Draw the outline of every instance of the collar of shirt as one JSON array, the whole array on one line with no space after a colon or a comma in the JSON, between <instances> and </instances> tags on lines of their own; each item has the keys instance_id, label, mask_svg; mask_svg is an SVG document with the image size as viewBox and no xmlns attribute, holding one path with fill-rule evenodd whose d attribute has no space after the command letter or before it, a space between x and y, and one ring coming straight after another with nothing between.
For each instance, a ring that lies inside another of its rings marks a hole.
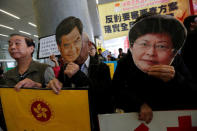
<instances>
[{"instance_id":1,"label":"collar of shirt","mask_svg":"<svg viewBox=\"0 0 197 131\"><path fill-rule=\"evenodd\" d=\"M88 57L84 64L85 64L87 68L89 68L90 60L90 56L88 54Z\"/></svg>"},{"instance_id":2,"label":"collar of shirt","mask_svg":"<svg viewBox=\"0 0 197 131\"><path fill-rule=\"evenodd\" d=\"M87 59L81 67L81 71L85 73L87 77L88 75L88 69L90 62L90 58L89 55Z\"/></svg>"}]
</instances>

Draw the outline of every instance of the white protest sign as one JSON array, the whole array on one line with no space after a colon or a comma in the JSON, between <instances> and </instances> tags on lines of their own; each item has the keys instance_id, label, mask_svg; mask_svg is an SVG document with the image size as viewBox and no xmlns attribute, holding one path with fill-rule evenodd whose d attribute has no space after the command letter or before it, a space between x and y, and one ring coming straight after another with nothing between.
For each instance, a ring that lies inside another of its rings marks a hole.
<instances>
[{"instance_id":1,"label":"white protest sign","mask_svg":"<svg viewBox=\"0 0 197 131\"><path fill-rule=\"evenodd\" d=\"M57 46L55 35L53 35L51 36L45 37L40 39L39 52L39 58L43 58L48 57L53 54L56 55L60 55L60 53Z\"/></svg>"},{"instance_id":2,"label":"white protest sign","mask_svg":"<svg viewBox=\"0 0 197 131\"><path fill-rule=\"evenodd\" d=\"M105 51L101 53L103 57L107 58L108 54L109 56L109 52L110 51L106 50Z\"/></svg>"},{"instance_id":3,"label":"white protest sign","mask_svg":"<svg viewBox=\"0 0 197 131\"><path fill-rule=\"evenodd\" d=\"M154 111L153 114L153 121L152 119L151 123L147 124L145 122L141 121L138 120L138 113L133 113L113 114L109 114L99 115L99 119L100 131L197 131L197 110L185 110L183 111Z\"/></svg>"}]
</instances>

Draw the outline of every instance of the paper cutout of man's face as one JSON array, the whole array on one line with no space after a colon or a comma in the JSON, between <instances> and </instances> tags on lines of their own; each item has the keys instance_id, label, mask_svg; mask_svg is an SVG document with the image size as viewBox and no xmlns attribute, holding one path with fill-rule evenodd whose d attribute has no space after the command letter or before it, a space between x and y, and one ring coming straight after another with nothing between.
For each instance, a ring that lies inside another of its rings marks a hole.
<instances>
[{"instance_id":1,"label":"paper cutout of man's face","mask_svg":"<svg viewBox=\"0 0 197 131\"><path fill-rule=\"evenodd\" d=\"M69 34L65 35L64 34L61 38L61 43L58 47L61 53L61 55L64 61L64 63L74 62L79 56L81 51L82 45L82 38L77 27L75 27Z\"/></svg>"},{"instance_id":2,"label":"paper cutout of man's face","mask_svg":"<svg viewBox=\"0 0 197 131\"><path fill-rule=\"evenodd\" d=\"M132 55L134 62L138 68L144 72L147 72L150 67L156 65L170 65L175 55L172 50L173 44L171 40L171 38L168 34L158 33L149 33L147 34L146 34L137 38L133 45L130 49L131 49Z\"/></svg>"}]
</instances>

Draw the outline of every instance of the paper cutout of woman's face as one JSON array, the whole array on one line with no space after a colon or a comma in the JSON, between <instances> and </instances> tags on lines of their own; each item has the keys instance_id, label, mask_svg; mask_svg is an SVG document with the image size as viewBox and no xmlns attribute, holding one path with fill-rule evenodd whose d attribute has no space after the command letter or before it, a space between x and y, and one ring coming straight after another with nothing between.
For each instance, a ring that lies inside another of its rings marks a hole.
<instances>
[{"instance_id":1,"label":"paper cutout of woman's face","mask_svg":"<svg viewBox=\"0 0 197 131\"><path fill-rule=\"evenodd\" d=\"M149 33L147 34L146 34L137 38L133 45L130 49L131 49L132 55L134 62L138 68L144 72L147 72L150 67L154 65L170 65L175 55L173 52L173 44L171 40L171 38L168 34L158 33Z\"/></svg>"},{"instance_id":2,"label":"paper cutout of woman's face","mask_svg":"<svg viewBox=\"0 0 197 131\"><path fill-rule=\"evenodd\" d=\"M64 63L74 62L79 56L81 51L82 45L82 37L77 27L75 27L69 34L65 35L64 34L61 38L61 45L58 45L58 47L61 53L61 55L64 61Z\"/></svg>"}]
</instances>

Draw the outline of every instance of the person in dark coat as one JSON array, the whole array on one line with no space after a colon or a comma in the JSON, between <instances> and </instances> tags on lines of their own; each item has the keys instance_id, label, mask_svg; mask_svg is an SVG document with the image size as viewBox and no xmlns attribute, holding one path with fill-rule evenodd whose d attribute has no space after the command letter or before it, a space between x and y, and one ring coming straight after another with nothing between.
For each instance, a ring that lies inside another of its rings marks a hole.
<instances>
[{"instance_id":1,"label":"person in dark coat","mask_svg":"<svg viewBox=\"0 0 197 131\"><path fill-rule=\"evenodd\" d=\"M96 47L95 43L94 43L90 41L89 44L90 42L90 48L89 55L95 58L96 59L98 59L97 47Z\"/></svg>"},{"instance_id":2,"label":"person in dark coat","mask_svg":"<svg viewBox=\"0 0 197 131\"><path fill-rule=\"evenodd\" d=\"M192 74L195 79L196 82L197 80L197 64L194 59L193 57L196 56L193 54L195 54L197 47L197 15L191 15L193 16L189 16L184 19L184 24L187 29L188 33L186 41L184 46L181 51L182 56L186 65Z\"/></svg>"},{"instance_id":3,"label":"person in dark coat","mask_svg":"<svg viewBox=\"0 0 197 131\"><path fill-rule=\"evenodd\" d=\"M102 49L100 47L98 50L98 60L101 62L106 61L106 59L102 54Z\"/></svg>"},{"instance_id":4,"label":"person in dark coat","mask_svg":"<svg viewBox=\"0 0 197 131\"><path fill-rule=\"evenodd\" d=\"M115 100L114 104L116 109L120 109L126 112L133 112L131 111L139 112L139 119L145 121L146 123L150 123L153 117L152 111L159 110L182 109L187 109L196 106L196 104L192 98L193 95L196 90L196 85L192 82L192 78L190 73L185 66L182 60L180 55L176 55L183 45L187 35L185 27L177 20L171 16L161 15L155 15L143 17L136 22L132 27L129 32L129 36L130 48L126 56L119 60L113 79L112 84L113 89L114 87Z\"/></svg>"},{"instance_id":5,"label":"person in dark coat","mask_svg":"<svg viewBox=\"0 0 197 131\"><path fill-rule=\"evenodd\" d=\"M119 53L118 58L119 59L126 55L126 53L123 53L123 49L121 48L118 49Z\"/></svg>"},{"instance_id":6,"label":"person in dark coat","mask_svg":"<svg viewBox=\"0 0 197 131\"><path fill-rule=\"evenodd\" d=\"M97 115L100 114L112 112L112 106L110 106L110 97L109 90L111 82L109 67L103 63L99 63L98 60L90 56L89 57L90 44L88 36L86 33L83 33L83 29L82 22L77 18L72 16L63 20L58 26L56 30L56 39L59 49L64 60L64 65L61 69L59 74L58 79L55 78L48 83L47 88L52 88L55 93L59 94L61 89L66 87L70 87L77 88L84 86L89 86L89 99L91 108L91 112L93 123L93 130L98 130L98 122Z\"/></svg>"}]
</instances>

